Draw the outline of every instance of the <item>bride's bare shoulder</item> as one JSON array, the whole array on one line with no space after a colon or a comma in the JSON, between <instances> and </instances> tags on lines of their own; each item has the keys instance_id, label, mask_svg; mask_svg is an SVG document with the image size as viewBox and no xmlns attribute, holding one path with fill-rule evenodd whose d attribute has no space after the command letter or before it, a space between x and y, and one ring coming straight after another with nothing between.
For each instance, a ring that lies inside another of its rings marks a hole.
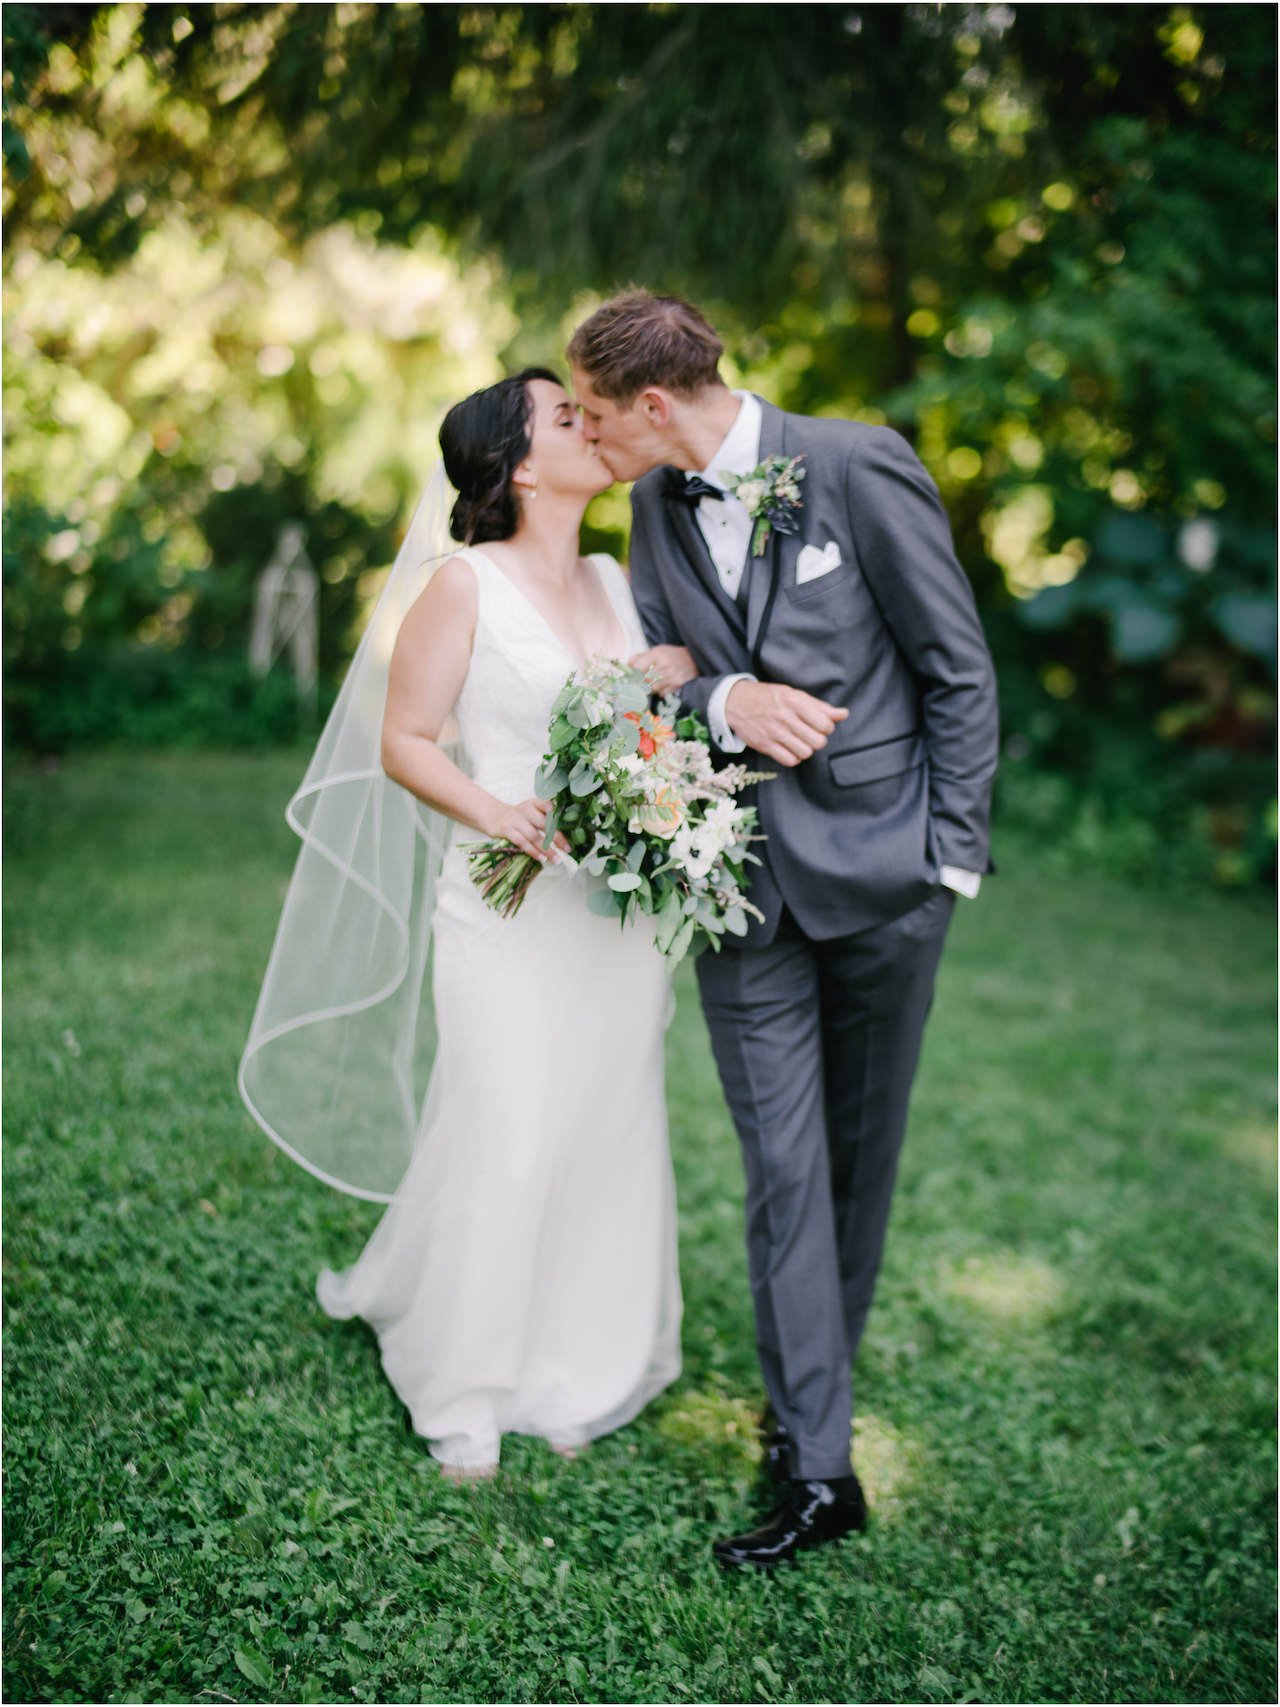
<instances>
[{"instance_id":1,"label":"bride's bare shoulder","mask_svg":"<svg viewBox=\"0 0 1280 1707\"><path fill-rule=\"evenodd\" d=\"M465 556L453 555L440 564L405 616L401 631L412 644L449 631L465 631L468 636L474 627L478 605L476 574L472 564Z\"/></svg>"},{"instance_id":2,"label":"bride's bare shoulder","mask_svg":"<svg viewBox=\"0 0 1280 1707\"><path fill-rule=\"evenodd\" d=\"M434 571L426 591L437 590L437 596L448 599L469 598L474 601L476 586L476 573L474 565L469 558L460 554L449 557Z\"/></svg>"}]
</instances>

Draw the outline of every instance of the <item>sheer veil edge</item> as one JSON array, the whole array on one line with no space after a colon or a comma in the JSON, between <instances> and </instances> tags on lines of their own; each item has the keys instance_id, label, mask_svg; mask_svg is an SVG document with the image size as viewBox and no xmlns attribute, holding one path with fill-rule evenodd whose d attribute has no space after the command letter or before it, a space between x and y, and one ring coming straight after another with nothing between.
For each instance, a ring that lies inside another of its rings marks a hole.
<instances>
[{"instance_id":1,"label":"sheer veil edge","mask_svg":"<svg viewBox=\"0 0 1280 1707\"><path fill-rule=\"evenodd\" d=\"M440 564L459 549L447 529L454 494L439 463L425 488L303 779L286 807L285 818L301 842L238 1074L239 1092L256 1123L286 1154L331 1187L363 1199L388 1203L408 1164L429 1084L436 1038L430 986L432 922L438 876L455 826L387 777L381 766L381 732L390 659L400 624ZM465 759L447 730L441 741L457 763Z\"/></svg>"}]
</instances>

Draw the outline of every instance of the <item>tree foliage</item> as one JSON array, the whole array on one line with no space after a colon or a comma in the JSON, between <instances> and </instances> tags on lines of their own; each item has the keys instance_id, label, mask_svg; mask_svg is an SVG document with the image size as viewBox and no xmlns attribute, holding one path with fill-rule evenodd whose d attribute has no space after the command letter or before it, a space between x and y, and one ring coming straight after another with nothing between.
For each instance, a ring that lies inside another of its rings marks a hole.
<instances>
[{"instance_id":1,"label":"tree foliage","mask_svg":"<svg viewBox=\"0 0 1280 1707\"><path fill-rule=\"evenodd\" d=\"M360 564L382 553L429 451L431 419L451 396L516 360L556 358L577 310L629 279L694 296L725 331L731 374L788 406L889 421L912 436L943 491L1000 656L1015 749L1089 772L1118 721L1146 760L1212 747L1265 755L1273 702L1274 25L1262 6L343 5L6 6L5 135L12 500L53 545L15 560L11 673L96 635L216 649L241 635L247 586L282 515L303 514L326 570L326 628L335 665L360 609ZM158 537L124 564L84 535L115 543L131 512ZM621 543L626 511L614 495L593 513L598 543ZM89 466L88 498L68 471Z\"/></svg>"}]
</instances>

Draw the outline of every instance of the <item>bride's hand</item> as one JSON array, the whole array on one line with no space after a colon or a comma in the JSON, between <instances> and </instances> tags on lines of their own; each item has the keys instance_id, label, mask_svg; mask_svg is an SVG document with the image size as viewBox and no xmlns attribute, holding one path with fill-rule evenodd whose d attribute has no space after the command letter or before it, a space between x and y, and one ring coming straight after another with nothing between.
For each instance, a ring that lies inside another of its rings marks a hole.
<instances>
[{"instance_id":1,"label":"bride's hand","mask_svg":"<svg viewBox=\"0 0 1280 1707\"><path fill-rule=\"evenodd\" d=\"M659 694L675 693L687 682L697 676L698 670L691 653L683 646L663 644L652 647L633 656L630 660L631 666L645 671Z\"/></svg>"},{"instance_id":2,"label":"bride's hand","mask_svg":"<svg viewBox=\"0 0 1280 1707\"><path fill-rule=\"evenodd\" d=\"M536 798L531 798L514 805L495 801L495 809L488 823L483 828L489 838L508 841L522 851L545 863L553 853L542 846L550 803ZM568 842L562 833L557 832L552 845L553 850L570 851Z\"/></svg>"}]
</instances>

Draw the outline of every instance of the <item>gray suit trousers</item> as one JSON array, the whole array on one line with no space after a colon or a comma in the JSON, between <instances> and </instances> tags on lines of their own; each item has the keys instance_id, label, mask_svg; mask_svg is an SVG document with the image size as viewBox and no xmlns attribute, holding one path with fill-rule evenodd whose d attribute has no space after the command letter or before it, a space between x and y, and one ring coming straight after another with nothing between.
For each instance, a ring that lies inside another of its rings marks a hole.
<instances>
[{"instance_id":1,"label":"gray suit trousers","mask_svg":"<svg viewBox=\"0 0 1280 1707\"><path fill-rule=\"evenodd\" d=\"M851 1370L874 1293L915 1070L955 894L941 886L919 907L871 929L825 941L808 940L787 913L769 945L702 953L697 963L702 1000L723 1089L742 1147L747 1185L746 1240L760 1363L766 1391L793 1438L792 1475L826 1479L849 1474L852 1418Z\"/></svg>"}]
</instances>

